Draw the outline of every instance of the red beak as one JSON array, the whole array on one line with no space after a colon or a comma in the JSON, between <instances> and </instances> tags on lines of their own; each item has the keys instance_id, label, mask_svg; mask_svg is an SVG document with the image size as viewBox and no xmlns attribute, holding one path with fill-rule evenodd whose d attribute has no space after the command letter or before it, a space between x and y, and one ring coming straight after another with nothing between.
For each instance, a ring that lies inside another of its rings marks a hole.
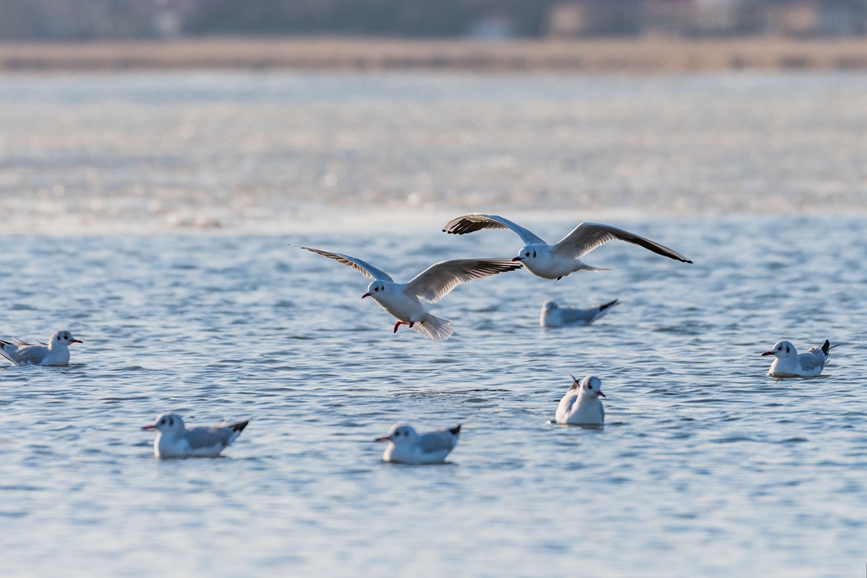
<instances>
[{"instance_id":1,"label":"red beak","mask_svg":"<svg viewBox=\"0 0 867 578\"><path fill-rule=\"evenodd\" d=\"M763 353L762 352L761 356L765 356L774 355L774 352L772 351L768 351Z\"/></svg>"},{"instance_id":2,"label":"red beak","mask_svg":"<svg viewBox=\"0 0 867 578\"><path fill-rule=\"evenodd\" d=\"M73 343L83 343L83 341L76 339L74 339L70 342Z\"/></svg>"},{"instance_id":3,"label":"red beak","mask_svg":"<svg viewBox=\"0 0 867 578\"><path fill-rule=\"evenodd\" d=\"M384 437L379 437L374 440L376 442L390 442L391 440L391 438L387 436L382 436Z\"/></svg>"},{"instance_id":4,"label":"red beak","mask_svg":"<svg viewBox=\"0 0 867 578\"><path fill-rule=\"evenodd\" d=\"M522 258L519 256L515 257L510 261L514 262L518 262L522 261Z\"/></svg>"},{"instance_id":5,"label":"red beak","mask_svg":"<svg viewBox=\"0 0 867 578\"><path fill-rule=\"evenodd\" d=\"M603 397L607 397L602 391L598 391L598 395Z\"/></svg>"},{"instance_id":6,"label":"red beak","mask_svg":"<svg viewBox=\"0 0 867 578\"><path fill-rule=\"evenodd\" d=\"M362 299L367 298L365 297L370 297L371 295L372 294L368 292L363 295L362 294Z\"/></svg>"},{"instance_id":7,"label":"red beak","mask_svg":"<svg viewBox=\"0 0 867 578\"><path fill-rule=\"evenodd\" d=\"M156 429L154 425L148 425L142 427L142 430L154 430Z\"/></svg>"}]
</instances>

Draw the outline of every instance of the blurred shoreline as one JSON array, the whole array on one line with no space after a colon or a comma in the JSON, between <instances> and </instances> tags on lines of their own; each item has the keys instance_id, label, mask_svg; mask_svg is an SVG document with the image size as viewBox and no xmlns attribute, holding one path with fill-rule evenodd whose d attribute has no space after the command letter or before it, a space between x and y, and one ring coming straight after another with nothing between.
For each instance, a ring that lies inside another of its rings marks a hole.
<instances>
[{"instance_id":1,"label":"blurred shoreline","mask_svg":"<svg viewBox=\"0 0 867 578\"><path fill-rule=\"evenodd\" d=\"M815 39L767 38L691 39L664 37L644 37L629 39L555 40L533 41L424 40L299 37L287 39L215 38L136 42L116 42L0 43L0 71L51 71L74 72L138 70L270 70L384 71L423 70L502 72L579 72L680 73L750 69L759 70L867 70L867 38Z\"/></svg>"}]
</instances>

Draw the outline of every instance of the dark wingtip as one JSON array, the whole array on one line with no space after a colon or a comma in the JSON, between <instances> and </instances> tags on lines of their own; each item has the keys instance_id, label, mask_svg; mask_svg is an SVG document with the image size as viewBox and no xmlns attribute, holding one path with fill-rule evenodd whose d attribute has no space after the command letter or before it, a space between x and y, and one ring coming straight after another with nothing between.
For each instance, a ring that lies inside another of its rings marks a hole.
<instances>
[{"instance_id":1,"label":"dark wingtip","mask_svg":"<svg viewBox=\"0 0 867 578\"><path fill-rule=\"evenodd\" d=\"M608 303L604 304L600 306L600 311L604 310L618 304L619 301L620 300L616 299Z\"/></svg>"},{"instance_id":2,"label":"dark wingtip","mask_svg":"<svg viewBox=\"0 0 867 578\"><path fill-rule=\"evenodd\" d=\"M234 431L241 432L243 431L248 424L250 420L245 420L245 421L232 424L228 425L227 427Z\"/></svg>"},{"instance_id":3,"label":"dark wingtip","mask_svg":"<svg viewBox=\"0 0 867 578\"><path fill-rule=\"evenodd\" d=\"M823 354L827 355L830 349L830 341L826 339L821 349L823 353Z\"/></svg>"},{"instance_id":4,"label":"dark wingtip","mask_svg":"<svg viewBox=\"0 0 867 578\"><path fill-rule=\"evenodd\" d=\"M452 433L454 435L458 435L460 431L462 423L452 428L451 427L448 431Z\"/></svg>"},{"instance_id":5,"label":"dark wingtip","mask_svg":"<svg viewBox=\"0 0 867 578\"><path fill-rule=\"evenodd\" d=\"M684 262L689 264L693 264L693 262L692 261L688 259L684 259L683 263Z\"/></svg>"}]
</instances>

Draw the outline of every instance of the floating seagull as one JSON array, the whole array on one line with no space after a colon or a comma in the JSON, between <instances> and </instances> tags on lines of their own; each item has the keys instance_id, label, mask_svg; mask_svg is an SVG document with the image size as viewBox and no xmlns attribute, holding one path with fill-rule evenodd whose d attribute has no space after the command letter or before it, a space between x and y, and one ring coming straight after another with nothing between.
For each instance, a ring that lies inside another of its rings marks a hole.
<instances>
[{"instance_id":1,"label":"floating seagull","mask_svg":"<svg viewBox=\"0 0 867 578\"><path fill-rule=\"evenodd\" d=\"M573 376L573 384L559 403L556 413L556 423L561 424L602 426L604 422L604 408L599 397L605 395L601 390L601 381L597 376L587 375L580 382Z\"/></svg>"},{"instance_id":2,"label":"floating seagull","mask_svg":"<svg viewBox=\"0 0 867 578\"><path fill-rule=\"evenodd\" d=\"M768 372L769 377L812 377L820 375L830 356L831 344L826 340L821 347L812 346L805 354L798 354L793 344L788 341L781 341L775 344L772 350L764 352L761 356L776 356Z\"/></svg>"},{"instance_id":3,"label":"floating seagull","mask_svg":"<svg viewBox=\"0 0 867 578\"><path fill-rule=\"evenodd\" d=\"M582 262L579 258L611 240L621 240L638 245L656 253L682 262L693 263L687 258L664 246L624 230L604 224L592 223L581 223L570 233L555 245L550 245L528 230L500 216L481 214L468 214L452 220L445 225L443 232L461 235L484 229L510 229L521 238L526 245L512 261L520 261L531 274L547 279L560 279L580 270L599 271L609 270L590 266Z\"/></svg>"},{"instance_id":4,"label":"floating seagull","mask_svg":"<svg viewBox=\"0 0 867 578\"><path fill-rule=\"evenodd\" d=\"M69 345L83 342L74 338L68 330L61 330L54 333L47 344L38 341L34 343L28 343L19 339L14 339L12 343L0 339L0 354L15 365L67 366L70 358Z\"/></svg>"},{"instance_id":5,"label":"floating seagull","mask_svg":"<svg viewBox=\"0 0 867 578\"><path fill-rule=\"evenodd\" d=\"M562 307L550 299L543 303L540 319L540 326L545 327L584 326L592 324L596 320L607 314L611 307L619 303L616 299L608 303L595 306L585 309L581 309L573 307Z\"/></svg>"},{"instance_id":6,"label":"floating seagull","mask_svg":"<svg viewBox=\"0 0 867 578\"><path fill-rule=\"evenodd\" d=\"M410 464L427 464L442 463L456 445L460 431L461 425L448 429L418 434L412 426L401 424L396 424L390 430L387 436L376 438L375 442L390 442L383 455L383 461L388 462Z\"/></svg>"},{"instance_id":7,"label":"floating seagull","mask_svg":"<svg viewBox=\"0 0 867 578\"><path fill-rule=\"evenodd\" d=\"M374 279L369 285L367 291L361 298L371 297L386 311L398 320L393 327L396 333L400 325L406 325L410 328L434 340L447 339L453 334L453 327L449 321L431 315L420 301L422 299L434 303L449 293L454 287L463 282L517 269L522 266L507 259L472 259L444 261L431 266L407 283L396 283L389 275L361 260L345 255L308 247L291 245L330 258L358 270L366 277Z\"/></svg>"},{"instance_id":8,"label":"floating seagull","mask_svg":"<svg viewBox=\"0 0 867 578\"><path fill-rule=\"evenodd\" d=\"M165 412L158 415L154 423L143 427L142 430L157 430L157 434L154 444L154 453L157 458L215 457L236 439L248 424L249 420L231 424L222 423L211 427L198 426L187 430L181 417L176 413Z\"/></svg>"}]
</instances>

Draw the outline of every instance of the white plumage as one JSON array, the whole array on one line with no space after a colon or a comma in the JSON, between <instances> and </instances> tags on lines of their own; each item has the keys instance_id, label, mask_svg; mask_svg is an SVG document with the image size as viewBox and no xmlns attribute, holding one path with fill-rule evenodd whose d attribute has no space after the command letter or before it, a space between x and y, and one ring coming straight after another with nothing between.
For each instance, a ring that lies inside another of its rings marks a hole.
<instances>
[{"instance_id":1,"label":"white plumage","mask_svg":"<svg viewBox=\"0 0 867 578\"><path fill-rule=\"evenodd\" d=\"M540 318L540 326L545 327L587 326L607 314L614 305L619 304L617 299L610 302L583 309L567 306L561 306L549 299L543 303Z\"/></svg>"},{"instance_id":2,"label":"white plumage","mask_svg":"<svg viewBox=\"0 0 867 578\"><path fill-rule=\"evenodd\" d=\"M585 264L579 258L611 240L619 240L638 245L656 253L682 262L693 263L688 259L673 250L655 242L618 228L608 225L596 223L581 223L557 244L550 245L530 231L500 216L483 214L468 214L456 218L447 223L443 229L447 233L460 235L484 229L499 228L513 230L526 245L513 260L521 262L530 273L546 279L559 279L580 270L599 271L607 270Z\"/></svg>"},{"instance_id":3,"label":"white plumage","mask_svg":"<svg viewBox=\"0 0 867 578\"><path fill-rule=\"evenodd\" d=\"M54 333L49 339L47 344L37 341L32 344L16 338L11 342L0 340L0 354L15 365L67 366L70 358L69 345L83 342L74 338L68 330L61 330Z\"/></svg>"},{"instance_id":4,"label":"white plumage","mask_svg":"<svg viewBox=\"0 0 867 578\"><path fill-rule=\"evenodd\" d=\"M371 297L386 311L398 320L393 327L395 333L402 324L434 340L448 339L454 331L449 321L434 316L428 312L421 299L434 303L441 299L460 283L521 268L520 263L514 263L507 259L468 259L444 261L431 266L406 283L397 283L386 273L357 258L309 247L292 245L335 260L357 270L367 277L373 279L362 298Z\"/></svg>"},{"instance_id":5,"label":"white plumage","mask_svg":"<svg viewBox=\"0 0 867 578\"><path fill-rule=\"evenodd\" d=\"M805 353L799 354L792 343L788 341L780 341L769 351L764 352L761 356L775 356L767 375L774 377L812 377L820 375L830 357L830 343L827 339L821 347L813 346Z\"/></svg>"},{"instance_id":6,"label":"white plumage","mask_svg":"<svg viewBox=\"0 0 867 578\"><path fill-rule=\"evenodd\" d=\"M560 424L598 426L602 426L604 422L604 408L599 397L605 395L601 390L601 381L597 376L587 375L579 382L573 375L573 382L568 391L560 401L556 413L556 423Z\"/></svg>"},{"instance_id":7,"label":"white plumage","mask_svg":"<svg viewBox=\"0 0 867 578\"><path fill-rule=\"evenodd\" d=\"M216 457L237 438L250 421L248 420L231 424L222 423L215 426L201 426L187 429L181 417L177 414L168 412L159 414L152 425L144 426L143 430L156 430L157 434L154 444L154 454L158 458Z\"/></svg>"},{"instance_id":8,"label":"white plumage","mask_svg":"<svg viewBox=\"0 0 867 578\"><path fill-rule=\"evenodd\" d=\"M448 429L435 431L422 434L418 434L412 426L401 424L396 424L390 430L388 435L377 438L373 441L389 443L383 455L383 461L416 465L442 463L456 445L460 431L461 425Z\"/></svg>"}]
</instances>

